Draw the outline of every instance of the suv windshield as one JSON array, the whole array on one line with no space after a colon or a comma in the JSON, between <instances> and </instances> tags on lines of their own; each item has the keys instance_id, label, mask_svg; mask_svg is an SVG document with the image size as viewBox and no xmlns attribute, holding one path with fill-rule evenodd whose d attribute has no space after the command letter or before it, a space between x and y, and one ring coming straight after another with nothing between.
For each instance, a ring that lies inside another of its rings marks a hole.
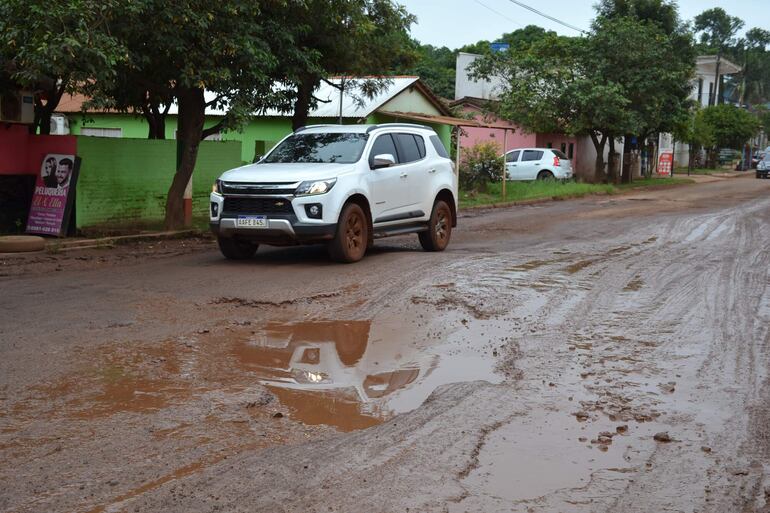
<instances>
[{"instance_id":1,"label":"suv windshield","mask_svg":"<svg viewBox=\"0 0 770 513\"><path fill-rule=\"evenodd\" d=\"M262 162L267 163L338 163L345 164L357 162L362 154L369 135L362 133L311 133L305 134L299 133L291 136L278 145Z\"/></svg>"}]
</instances>

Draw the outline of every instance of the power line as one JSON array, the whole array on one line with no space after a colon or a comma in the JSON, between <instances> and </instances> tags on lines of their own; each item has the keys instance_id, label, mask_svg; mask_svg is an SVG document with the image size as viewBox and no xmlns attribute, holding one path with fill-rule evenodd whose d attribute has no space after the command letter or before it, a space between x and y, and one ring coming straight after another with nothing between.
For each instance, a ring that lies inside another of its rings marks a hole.
<instances>
[{"instance_id":1,"label":"power line","mask_svg":"<svg viewBox=\"0 0 770 513\"><path fill-rule=\"evenodd\" d=\"M502 13L483 3L479 0L474 0L476 3L484 7L490 11L523 28L524 28L524 25L518 21L511 18Z\"/></svg>"},{"instance_id":2,"label":"power line","mask_svg":"<svg viewBox=\"0 0 770 513\"><path fill-rule=\"evenodd\" d=\"M569 28L577 31L583 34L587 32L575 26L569 24L554 17L544 13L518 0L508 0L511 2L519 6L537 14L557 23Z\"/></svg>"}]
</instances>

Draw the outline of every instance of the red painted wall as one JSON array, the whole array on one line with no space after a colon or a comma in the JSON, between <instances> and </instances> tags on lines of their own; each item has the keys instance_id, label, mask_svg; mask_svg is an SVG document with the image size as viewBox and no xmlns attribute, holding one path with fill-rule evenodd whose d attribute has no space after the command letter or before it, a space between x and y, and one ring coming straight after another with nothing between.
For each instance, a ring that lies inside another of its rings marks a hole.
<instances>
[{"instance_id":1,"label":"red painted wall","mask_svg":"<svg viewBox=\"0 0 770 513\"><path fill-rule=\"evenodd\" d=\"M75 136L59 136L30 135L26 125L0 125L0 175L37 175L44 156L49 153L70 154L77 154L77 144Z\"/></svg>"}]
</instances>

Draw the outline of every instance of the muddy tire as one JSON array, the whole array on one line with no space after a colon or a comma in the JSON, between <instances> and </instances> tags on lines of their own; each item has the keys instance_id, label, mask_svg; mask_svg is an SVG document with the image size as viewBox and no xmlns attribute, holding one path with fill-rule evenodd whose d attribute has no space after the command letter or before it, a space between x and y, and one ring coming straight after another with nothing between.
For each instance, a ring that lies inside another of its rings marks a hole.
<instances>
[{"instance_id":1,"label":"muddy tire","mask_svg":"<svg viewBox=\"0 0 770 513\"><path fill-rule=\"evenodd\" d=\"M253 243L246 241L242 241L232 238L218 237L218 244L221 252L227 259L236 260L245 260L253 257L258 248L258 244Z\"/></svg>"},{"instance_id":2,"label":"muddy tire","mask_svg":"<svg viewBox=\"0 0 770 513\"><path fill-rule=\"evenodd\" d=\"M369 240L368 235L368 224L366 214L360 206L354 203L350 203L344 206L339 218L334 239L328 244L328 251L331 259L337 262L346 263L352 263L361 260L365 254Z\"/></svg>"},{"instance_id":3,"label":"muddy tire","mask_svg":"<svg viewBox=\"0 0 770 513\"><path fill-rule=\"evenodd\" d=\"M537 180L542 180L540 181L547 180L552 180L554 179L554 175L550 171L544 170L537 174Z\"/></svg>"},{"instance_id":4,"label":"muddy tire","mask_svg":"<svg viewBox=\"0 0 770 513\"><path fill-rule=\"evenodd\" d=\"M428 231L418 233L420 243L424 250L429 251L443 251L448 245L450 241L453 221L451 208L444 200L437 200L434 204L429 222L429 227Z\"/></svg>"},{"instance_id":5,"label":"muddy tire","mask_svg":"<svg viewBox=\"0 0 770 513\"><path fill-rule=\"evenodd\" d=\"M0 253L7 253L26 252L41 251L45 249L45 239L37 236L4 236L0 238Z\"/></svg>"}]
</instances>

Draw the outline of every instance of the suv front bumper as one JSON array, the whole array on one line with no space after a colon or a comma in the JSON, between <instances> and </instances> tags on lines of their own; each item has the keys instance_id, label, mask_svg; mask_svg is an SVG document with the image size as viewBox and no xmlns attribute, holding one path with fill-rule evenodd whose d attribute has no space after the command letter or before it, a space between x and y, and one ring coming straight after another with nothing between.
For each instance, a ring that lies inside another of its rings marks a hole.
<instances>
[{"instance_id":1,"label":"suv front bumper","mask_svg":"<svg viewBox=\"0 0 770 513\"><path fill-rule=\"evenodd\" d=\"M213 233L219 237L244 239L257 243L277 245L290 245L321 242L333 239L336 232L336 224L315 224L299 222L295 216L268 216L268 228L246 228L237 226L237 217L224 217L216 221L211 221L210 226Z\"/></svg>"}]
</instances>

